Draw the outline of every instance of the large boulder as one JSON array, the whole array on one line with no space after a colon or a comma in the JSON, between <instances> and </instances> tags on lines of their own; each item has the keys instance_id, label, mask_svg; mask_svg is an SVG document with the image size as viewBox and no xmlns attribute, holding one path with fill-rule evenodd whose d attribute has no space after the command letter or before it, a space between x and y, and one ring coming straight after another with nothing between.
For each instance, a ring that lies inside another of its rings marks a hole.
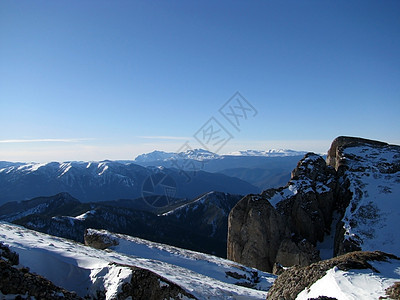
<instances>
[{"instance_id":1,"label":"large boulder","mask_svg":"<svg viewBox=\"0 0 400 300\"><path fill-rule=\"evenodd\" d=\"M104 230L97 230L87 229L85 232L84 237L85 245L98 249L103 250L113 246L117 246L119 243L117 239L108 234L108 232Z\"/></svg>"},{"instance_id":2,"label":"large boulder","mask_svg":"<svg viewBox=\"0 0 400 300\"><path fill-rule=\"evenodd\" d=\"M236 261L249 266L268 271L272 270L279 247L283 238L290 238L290 231L282 215L278 213L265 197L257 195L248 195L241 200L234 208L229 215L228 242L228 259Z\"/></svg>"},{"instance_id":3,"label":"large boulder","mask_svg":"<svg viewBox=\"0 0 400 300\"><path fill-rule=\"evenodd\" d=\"M334 206L334 195L336 188L335 170L327 165L322 157L309 152L298 164L292 174L291 179L286 186L278 189L270 189L265 191L260 195L250 195L243 198L232 210L229 217L228 232L228 258L263 270L271 272L275 263L279 263L288 266L295 264L307 265L320 259L314 245L318 241L322 241L325 233L330 227L332 219L332 210Z\"/></svg>"}]
</instances>

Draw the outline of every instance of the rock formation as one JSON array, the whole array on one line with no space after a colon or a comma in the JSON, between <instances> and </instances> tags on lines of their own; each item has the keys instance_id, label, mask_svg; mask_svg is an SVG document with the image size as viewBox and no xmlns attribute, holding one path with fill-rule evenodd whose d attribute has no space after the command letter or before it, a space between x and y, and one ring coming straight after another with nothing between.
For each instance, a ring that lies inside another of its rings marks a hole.
<instances>
[{"instance_id":1,"label":"rock formation","mask_svg":"<svg viewBox=\"0 0 400 300\"><path fill-rule=\"evenodd\" d=\"M85 245L98 249L103 250L108 248L114 246L118 245L118 241L107 234L107 232L103 230L104 231L96 231L91 229L87 229L85 232L84 237Z\"/></svg>"},{"instance_id":2,"label":"rock formation","mask_svg":"<svg viewBox=\"0 0 400 300\"><path fill-rule=\"evenodd\" d=\"M121 287L122 291L118 294L117 299L189 299L196 299L194 296L187 292L179 286L160 276L148 270L136 267L129 266L132 270L132 275L130 283L126 283Z\"/></svg>"},{"instance_id":3,"label":"rock formation","mask_svg":"<svg viewBox=\"0 0 400 300\"><path fill-rule=\"evenodd\" d=\"M335 267L339 270L346 271L351 270L370 269L371 272L380 273L372 266L371 262L377 261L379 262L391 260L400 260L400 258L393 255L378 251L372 252L364 252L360 251L347 254L327 260L315 263L305 267L294 266L281 274L274 283L270 290L269 290L267 299L295 300L299 293L307 288L310 288L313 283L325 276L327 271ZM396 294L396 286L392 286L387 293L391 293ZM330 298L318 298L321 299L332 299Z\"/></svg>"},{"instance_id":4,"label":"rock formation","mask_svg":"<svg viewBox=\"0 0 400 300\"><path fill-rule=\"evenodd\" d=\"M291 179L286 186L278 189L270 189L265 191L260 195L249 195L243 198L232 210L229 217L228 240L228 258L263 270L271 272L275 261L285 266L297 265L307 265L320 259L315 247L316 241L322 241L325 233L330 227L335 200L336 183L335 170L331 167L327 166L323 158L313 153L307 153L292 173Z\"/></svg>"},{"instance_id":5,"label":"rock formation","mask_svg":"<svg viewBox=\"0 0 400 300\"><path fill-rule=\"evenodd\" d=\"M357 250L372 250L381 249L390 253L389 249L378 248L378 234L370 233L366 228L373 227L374 223L379 223L380 228L386 228L384 222L389 216L395 220L395 215L385 211L375 203L378 198L387 201L397 201L390 197L393 188L400 189L400 179L397 173L400 169L400 146L392 146L382 142L350 137L338 137L333 142L328 152L326 162L321 156L311 153L306 154L293 171L290 180L286 186L276 189L269 189L258 195L249 195L240 200L229 214L227 255L229 259L263 270L271 272L275 264L286 266L300 265L305 266L320 260L317 244L322 241L332 228L336 233L331 255L336 255ZM335 214L340 218L334 219Z\"/></svg>"}]
</instances>

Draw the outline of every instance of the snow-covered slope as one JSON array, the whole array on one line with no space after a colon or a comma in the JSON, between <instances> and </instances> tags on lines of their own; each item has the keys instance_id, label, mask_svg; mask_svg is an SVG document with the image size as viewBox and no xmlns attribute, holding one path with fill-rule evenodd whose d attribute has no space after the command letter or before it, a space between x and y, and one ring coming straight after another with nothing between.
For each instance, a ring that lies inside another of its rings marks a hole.
<instances>
[{"instance_id":1,"label":"snow-covered slope","mask_svg":"<svg viewBox=\"0 0 400 300\"><path fill-rule=\"evenodd\" d=\"M95 249L78 243L29 230L18 226L0 222L0 239L20 256L20 264L29 267L31 271L39 274L49 279L54 283L68 290L77 292L79 296L95 295L97 291L105 288L106 298L113 299L121 290L122 285L131 279L132 271L128 266L134 266L151 271L167 281L174 283L198 299L265 299L268 290L276 276L246 267L230 261L199 253L150 242L121 235L116 235L106 232L91 231L105 234L118 241L118 245L107 251ZM253 288L244 287L244 285L254 284ZM160 280L160 285L166 284Z\"/></svg>"},{"instance_id":2,"label":"snow-covered slope","mask_svg":"<svg viewBox=\"0 0 400 300\"><path fill-rule=\"evenodd\" d=\"M332 297L341 300L356 300L360 299L367 300L375 300L386 296L385 290L400 280L400 260L391 259L390 260L381 262L370 262L375 271L369 269L359 270L354 269L345 271L341 270L336 267L329 269L326 273L326 275L317 281L309 288L303 291L297 296L296 300L306 300L312 298L317 298L321 296Z\"/></svg>"},{"instance_id":3,"label":"snow-covered slope","mask_svg":"<svg viewBox=\"0 0 400 300\"><path fill-rule=\"evenodd\" d=\"M379 250L400 255L400 241L398 233L396 229L400 227L400 146L380 146L365 144L345 147L341 155L341 164L347 167L343 177L348 179L352 196L343 218L344 225L344 239L350 241L361 249L367 251Z\"/></svg>"},{"instance_id":4,"label":"snow-covered slope","mask_svg":"<svg viewBox=\"0 0 400 300\"><path fill-rule=\"evenodd\" d=\"M273 286L268 293L267 300L286 299L294 299L303 300L312 299L363 300L392 299L399 299L400 275L400 258L394 255L378 251L371 252L367 251L357 251L327 260L318 262L305 267L294 266L283 273L276 279Z\"/></svg>"}]
</instances>

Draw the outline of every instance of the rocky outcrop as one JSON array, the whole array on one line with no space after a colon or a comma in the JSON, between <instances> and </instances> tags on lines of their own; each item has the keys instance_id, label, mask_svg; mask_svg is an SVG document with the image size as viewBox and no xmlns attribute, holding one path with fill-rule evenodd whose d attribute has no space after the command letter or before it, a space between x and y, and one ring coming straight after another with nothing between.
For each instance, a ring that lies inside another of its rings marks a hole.
<instances>
[{"instance_id":1,"label":"rocky outcrop","mask_svg":"<svg viewBox=\"0 0 400 300\"><path fill-rule=\"evenodd\" d=\"M332 143L325 161L321 156L311 153L306 154L293 171L289 182L285 187L266 190L260 195L249 195L243 198L232 210L229 217L227 254L229 259L271 272L275 264L286 266L300 265L304 266L319 260L317 244L323 241L327 233L333 230L334 237L333 254L338 255L353 251L364 250L372 251L378 249L389 252L400 248L400 240L394 236L390 227L399 223L397 212L400 205L397 196L400 192L400 146L391 145L382 142L350 137L338 137Z\"/></svg>"},{"instance_id":2,"label":"rocky outcrop","mask_svg":"<svg viewBox=\"0 0 400 300\"><path fill-rule=\"evenodd\" d=\"M105 230L97 230L87 229L85 232L84 237L85 245L98 249L103 250L113 246L117 246L118 244L118 240L109 235Z\"/></svg>"},{"instance_id":3,"label":"rocky outcrop","mask_svg":"<svg viewBox=\"0 0 400 300\"><path fill-rule=\"evenodd\" d=\"M334 251L336 255L359 250L374 250L379 249L387 252L391 252L400 249L400 241L392 233L392 228L398 226L398 210L400 206L398 195L400 191L400 146L360 138L344 137L338 137L333 142L327 157L327 164L336 169L340 184L337 197L337 205L343 216L337 226Z\"/></svg>"},{"instance_id":4,"label":"rocky outcrop","mask_svg":"<svg viewBox=\"0 0 400 300\"><path fill-rule=\"evenodd\" d=\"M400 282L397 282L393 284L393 285L386 289L386 294L390 300L391 299L400 300Z\"/></svg>"},{"instance_id":5,"label":"rocky outcrop","mask_svg":"<svg viewBox=\"0 0 400 300\"><path fill-rule=\"evenodd\" d=\"M290 268L282 273L277 279L269 291L267 299L276 299L289 300L296 299L299 293L307 288L310 288L313 283L325 276L327 271L335 267L342 271L366 269L370 269L372 272L379 273L372 265L371 262L377 261L381 262L390 260L388 259L400 260L400 258L393 255L378 251L372 252L364 252L360 251L347 254L327 260L315 263L305 267L301 267L297 266ZM389 292L395 289L395 285ZM329 298L318 298L321 299L331 299Z\"/></svg>"},{"instance_id":6,"label":"rocky outcrop","mask_svg":"<svg viewBox=\"0 0 400 300\"><path fill-rule=\"evenodd\" d=\"M228 240L228 259L263 270L272 270L278 250L283 238L290 239L290 232L283 217L274 208L267 199L261 196L249 195L241 200L234 208L229 215Z\"/></svg>"},{"instance_id":7,"label":"rocky outcrop","mask_svg":"<svg viewBox=\"0 0 400 300\"><path fill-rule=\"evenodd\" d=\"M129 266L132 270L132 276L130 282L126 283L122 286L122 291L118 294L117 299L187 299L196 299L194 296L187 292L179 286L160 276L148 270L136 267Z\"/></svg>"},{"instance_id":8,"label":"rocky outcrop","mask_svg":"<svg viewBox=\"0 0 400 300\"><path fill-rule=\"evenodd\" d=\"M242 199L232 210L229 216L228 239L228 258L259 269L271 272L275 263L279 263L284 266L299 265L306 265L319 260L318 252L315 247L316 241L322 241L325 233L329 230L332 219L332 212L335 203L336 183L335 170L326 164L322 157L309 152L298 164L292 174L291 179L286 186L278 189L270 189L265 191L260 195L249 195Z\"/></svg>"},{"instance_id":9,"label":"rocky outcrop","mask_svg":"<svg viewBox=\"0 0 400 300\"><path fill-rule=\"evenodd\" d=\"M328 150L326 162L328 165L334 167L337 171L342 164L343 166L343 150L347 147L353 147L363 145L369 145L375 147L385 147L390 145L383 142L356 137L340 136L335 139L332 143L330 149Z\"/></svg>"}]
</instances>

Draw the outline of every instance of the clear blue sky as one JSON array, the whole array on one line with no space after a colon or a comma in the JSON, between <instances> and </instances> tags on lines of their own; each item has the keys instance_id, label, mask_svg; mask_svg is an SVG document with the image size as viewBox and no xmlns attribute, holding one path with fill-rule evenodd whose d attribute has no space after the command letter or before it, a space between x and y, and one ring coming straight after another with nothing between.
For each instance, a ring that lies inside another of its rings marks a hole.
<instances>
[{"instance_id":1,"label":"clear blue sky","mask_svg":"<svg viewBox=\"0 0 400 300\"><path fill-rule=\"evenodd\" d=\"M234 136L219 152L250 149L287 148L325 152L331 140L339 135L354 135L400 144L400 1L7 1L0 1L0 160L22 161L132 159L138 154L155 150L176 151L188 138L193 148L201 147L192 136L213 116ZM241 123L239 133L217 111L237 90L259 112Z\"/></svg>"}]
</instances>

